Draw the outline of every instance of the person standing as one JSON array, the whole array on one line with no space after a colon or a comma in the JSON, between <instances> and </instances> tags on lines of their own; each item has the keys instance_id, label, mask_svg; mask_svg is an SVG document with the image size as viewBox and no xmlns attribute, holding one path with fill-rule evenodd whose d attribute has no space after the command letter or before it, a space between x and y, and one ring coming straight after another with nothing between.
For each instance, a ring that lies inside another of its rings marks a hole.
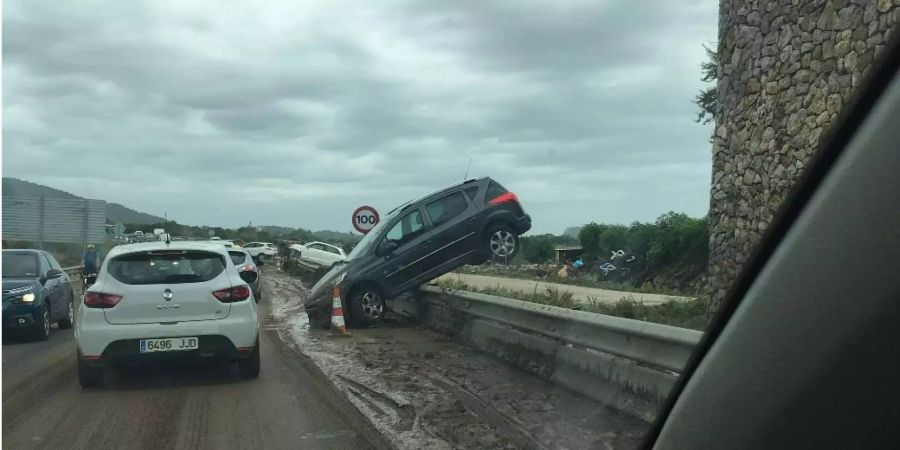
<instances>
[{"instance_id":1,"label":"person standing","mask_svg":"<svg viewBox=\"0 0 900 450\"><path fill-rule=\"evenodd\" d=\"M100 255L93 244L88 244L86 251L82 254L83 272L84 274L97 273L99 268L100 262Z\"/></svg>"}]
</instances>

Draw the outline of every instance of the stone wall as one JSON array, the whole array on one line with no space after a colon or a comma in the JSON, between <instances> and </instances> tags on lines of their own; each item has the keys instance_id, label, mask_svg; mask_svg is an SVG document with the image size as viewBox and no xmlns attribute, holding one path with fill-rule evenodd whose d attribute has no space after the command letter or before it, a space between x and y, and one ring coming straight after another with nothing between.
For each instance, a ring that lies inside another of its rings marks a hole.
<instances>
[{"instance_id":1,"label":"stone wall","mask_svg":"<svg viewBox=\"0 0 900 450\"><path fill-rule=\"evenodd\" d=\"M900 0L720 0L718 109L715 119L710 217L710 292L714 308L723 297L757 242L838 114L873 62L883 50L890 35L900 22Z\"/></svg>"}]
</instances>

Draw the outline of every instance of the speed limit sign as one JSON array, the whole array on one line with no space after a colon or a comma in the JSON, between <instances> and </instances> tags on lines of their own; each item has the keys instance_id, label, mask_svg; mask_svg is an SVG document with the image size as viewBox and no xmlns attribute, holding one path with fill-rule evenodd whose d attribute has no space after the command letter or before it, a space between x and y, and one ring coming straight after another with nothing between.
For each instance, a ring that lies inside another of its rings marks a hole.
<instances>
[{"instance_id":1,"label":"speed limit sign","mask_svg":"<svg viewBox=\"0 0 900 450\"><path fill-rule=\"evenodd\" d=\"M361 206L353 212L352 219L353 227L359 232L364 234L371 230L379 221L379 216L376 210L369 206Z\"/></svg>"}]
</instances>

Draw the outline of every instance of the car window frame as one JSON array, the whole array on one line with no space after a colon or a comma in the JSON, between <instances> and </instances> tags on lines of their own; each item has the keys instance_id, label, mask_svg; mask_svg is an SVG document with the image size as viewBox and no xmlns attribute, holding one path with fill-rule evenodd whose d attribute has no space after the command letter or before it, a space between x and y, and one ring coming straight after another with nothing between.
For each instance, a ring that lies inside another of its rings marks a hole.
<instances>
[{"instance_id":1,"label":"car window frame","mask_svg":"<svg viewBox=\"0 0 900 450\"><path fill-rule=\"evenodd\" d=\"M48 272L49 271L53 269L52 265L50 262L48 253L44 252L41 252L40 255L43 258L38 258L43 261L41 265L42 265L41 271L40 272L41 276L45 276ZM46 267L43 267L43 263L46 263Z\"/></svg>"},{"instance_id":2,"label":"car window frame","mask_svg":"<svg viewBox=\"0 0 900 450\"><path fill-rule=\"evenodd\" d=\"M448 193L438 198L423 204L422 207L427 216L432 227L437 227L451 221L466 212L473 204L471 200L466 193L465 194L461 188ZM466 205L465 208L460 211L449 218L440 222L436 222L428 210L428 206L449 198L454 195L458 195L462 198Z\"/></svg>"},{"instance_id":3,"label":"car window frame","mask_svg":"<svg viewBox=\"0 0 900 450\"><path fill-rule=\"evenodd\" d=\"M377 248L385 243L389 239L388 236L393 229L393 228L402 223L403 219L407 216L415 213L419 214L422 221L422 230L425 232L429 232L431 228L431 223L427 219L427 214L424 210L424 206L420 205L403 212L398 218L393 221L380 238L379 244L374 247ZM394 241L399 243L399 248L403 247L415 238L410 238L409 240L403 241Z\"/></svg>"}]
</instances>

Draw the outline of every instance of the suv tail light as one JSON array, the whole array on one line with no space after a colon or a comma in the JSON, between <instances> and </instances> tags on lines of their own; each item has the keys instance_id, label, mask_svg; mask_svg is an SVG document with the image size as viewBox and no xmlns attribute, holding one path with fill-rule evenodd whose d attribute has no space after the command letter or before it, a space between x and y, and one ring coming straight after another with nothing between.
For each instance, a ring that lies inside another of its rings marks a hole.
<instances>
[{"instance_id":1,"label":"suv tail light","mask_svg":"<svg viewBox=\"0 0 900 450\"><path fill-rule=\"evenodd\" d=\"M86 292L83 301L84 306L92 308L111 308L117 305L117 304L123 297L120 295L92 292Z\"/></svg>"},{"instance_id":2,"label":"suv tail light","mask_svg":"<svg viewBox=\"0 0 900 450\"><path fill-rule=\"evenodd\" d=\"M511 192L507 192L500 195L488 201L489 204L494 205L505 203L513 202L518 203L518 198L515 193Z\"/></svg>"},{"instance_id":3,"label":"suv tail light","mask_svg":"<svg viewBox=\"0 0 900 450\"><path fill-rule=\"evenodd\" d=\"M237 286L235 287L222 289L212 292L212 295L218 299L221 303L228 303L242 301L248 299L251 293L248 286Z\"/></svg>"}]
</instances>

